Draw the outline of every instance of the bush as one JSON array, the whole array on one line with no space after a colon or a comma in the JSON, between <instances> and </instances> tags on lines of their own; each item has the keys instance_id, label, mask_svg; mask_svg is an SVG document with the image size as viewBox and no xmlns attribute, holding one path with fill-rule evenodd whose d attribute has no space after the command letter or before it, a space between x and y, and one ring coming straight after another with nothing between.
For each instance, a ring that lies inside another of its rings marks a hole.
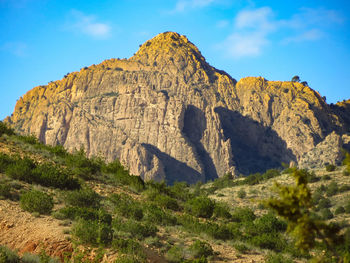
<instances>
[{"instance_id":1,"label":"bush","mask_svg":"<svg viewBox=\"0 0 350 263\"><path fill-rule=\"evenodd\" d=\"M4 134L11 135L15 134L13 129L9 127L4 123L1 120L0 122L0 136L2 136Z\"/></svg>"},{"instance_id":2,"label":"bush","mask_svg":"<svg viewBox=\"0 0 350 263\"><path fill-rule=\"evenodd\" d=\"M222 203L216 203L215 206L213 213L213 216L217 218L221 218L230 219L231 217L231 213L230 215L229 209L227 205Z\"/></svg>"},{"instance_id":3,"label":"bush","mask_svg":"<svg viewBox=\"0 0 350 263\"><path fill-rule=\"evenodd\" d=\"M326 191L326 195L328 196L332 196L336 194L337 194L338 190L339 190L338 188L338 184L335 182L331 182L328 186Z\"/></svg>"},{"instance_id":4,"label":"bush","mask_svg":"<svg viewBox=\"0 0 350 263\"><path fill-rule=\"evenodd\" d=\"M115 208L114 212L120 215L125 217L130 218L137 220L141 220L143 217L143 211L140 203L137 202L133 200L133 199L126 195L121 195L113 194L110 198L111 201L115 204Z\"/></svg>"},{"instance_id":5,"label":"bush","mask_svg":"<svg viewBox=\"0 0 350 263\"><path fill-rule=\"evenodd\" d=\"M326 220L331 219L334 217L332 213L329 208L324 208L320 210L320 212L322 219Z\"/></svg>"},{"instance_id":6,"label":"bush","mask_svg":"<svg viewBox=\"0 0 350 263\"><path fill-rule=\"evenodd\" d=\"M70 191L66 192L65 199L66 204L68 205L80 207L87 207L98 208L100 205L101 198L96 192L91 189L87 188L78 190L72 191Z\"/></svg>"},{"instance_id":7,"label":"bush","mask_svg":"<svg viewBox=\"0 0 350 263\"><path fill-rule=\"evenodd\" d=\"M238 191L237 196L242 199L246 197L246 193L244 189L243 190L242 188Z\"/></svg>"},{"instance_id":8,"label":"bush","mask_svg":"<svg viewBox=\"0 0 350 263\"><path fill-rule=\"evenodd\" d=\"M339 187L339 192L345 192L350 190L350 185L343 185Z\"/></svg>"},{"instance_id":9,"label":"bush","mask_svg":"<svg viewBox=\"0 0 350 263\"><path fill-rule=\"evenodd\" d=\"M8 248L4 246L0 246L0 263L20 263L20 259L18 255L14 252L12 251Z\"/></svg>"},{"instance_id":10,"label":"bush","mask_svg":"<svg viewBox=\"0 0 350 263\"><path fill-rule=\"evenodd\" d=\"M182 246L178 246L174 245L176 246L172 246L167 252L165 256L168 261L172 263L178 263L183 262L185 256L184 249Z\"/></svg>"},{"instance_id":11,"label":"bush","mask_svg":"<svg viewBox=\"0 0 350 263\"><path fill-rule=\"evenodd\" d=\"M33 160L27 157L22 158L18 157L16 158L15 158L13 162L7 166L6 170L6 174L10 177L17 180L21 180L30 183L32 183L34 180L33 176L32 171L36 166L36 165Z\"/></svg>"},{"instance_id":12,"label":"bush","mask_svg":"<svg viewBox=\"0 0 350 263\"><path fill-rule=\"evenodd\" d=\"M166 195L161 194L157 194L153 201L161 207L169 209L176 211L178 211L180 207L175 199L170 197Z\"/></svg>"},{"instance_id":13,"label":"bush","mask_svg":"<svg viewBox=\"0 0 350 263\"><path fill-rule=\"evenodd\" d=\"M9 184L5 183L1 183L0 186L0 199L10 199L12 197L11 192L11 186Z\"/></svg>"},{"instance_id":14,"label":"bush","mask_svg":"<svg viewBox=\"0 0 350 263\"><path fill-rule=\"evenodd\" d=\"M128 171L124 168L120 161L116 159L116 160L108 164L103 165L102 167L102 171L113 175L112 180L117 184L126 185L130 187L130 189L136 192L140 192L144 190L145 189L145 185L141 177L137 176L130 175Z\"/></svg>"},{"instance_id":15,"label":"bush","mask_svg":"<svg viewBox=\"0 0 350 263\"><path fill-rule=\"evenodd\" d=\"M101 170L102 162L100 159L92 158L91 159L87 158L84 149L78 150L71 154L68 154L65 159L66 164L68 167L73 173L75 175L85 180L91 180L94 174L95 174Z\"/></svg>"},{"instance_id":16,"label":"bush","mask_svg":"<svg viewBox=\"0 0 350 263\"><path fill-rule=\"evenodd\" d=\"M110 225L112 221L112 216L105 211L101 209L97 210L93 208L87 207L65 207L59 210L60 218L62 219L66 219L77 220L80 218L86 220L95 221L99 221L108 225Z\"/></svg>"},{"instance_id":17,"label":"bush","mask_svg":"<svg viewBox=\"0 0 350 263\"><path fill-rule=\"evenodd\" d=\"M155 205L146 205L144 209L144 220L147 222L164 225L176 225L177 223L177 218L170 213L167 212L160 208Z\"/></svg>"},{"instance_id":18,"label":"bush","mask_svg":"<svg viewBox=\"0 0 350 263\"><path fill-rule=\"evenodd\" d=\"M97 245L102 244L106 245L110 243L112 240L113 236L113 232L112 227L108 225L101 222L93 221L89 220L79 219L73 226L72 230L72 234L77 237L80 241L81 243L86 244Z\"/></svg>"},{"instance_id":19,"label":"bush","mask_svg":"<svg viewBox=\"0 0 350 263\"><path fill-rule=\"evenodd\" d=\"M20 196L20 205L22 209L32 213L35 212L42 214L50 214L54 205L53 202L53 198L47 194L43 192L33 190L25 193Z\"/></svg>"},{"instance_id":20,"label":"bush","mask_svg":"<svg viewBox=\"0 0 350 263\"><path fill-rule=\"evenodd\" d=\"M10 164L14 163L13 157L12 159L9 155L2 153L0 153L0 171L1 173L5 172L7 168Z\"/></svg>"},{"instance_id":21,"label":"bush","mask_svg":"<svg viewBox=\"0 0 350 263\"><path fill-rule=\"evenodd\" d=\"M330 200L326 198L322 198L319 202L318 207L316 208L320 209L327 208L331 207L331 202Z\"/></svg>"},{"instance_id":22,"label":"bush","mask_svg":"<svg viewBox=\"0 0 350 263\"><path fill-rule=\"evenodd\" d=\"M249 208L236 208L232 214L232 221L237 222L250 222L254 221L256 217L253 211Z\"/></svg>"},{"instance_id":23,"label":"bush","mask_svg":"<svg viewBox=\"0 0 350 263\"><path fill-rule=\"evenodd\" d=\"M150 236L155 236L158 230L153 224L149 223L145 224L132 220L128 220L124 222L118 218L113 220L113 226L114 230L127 233L131 236L140 239L140 240Z\"/></svg>"},{"instance_id":24,"label":"bush","mask_svg":"<svg viewBox=\"0 0 350 263\"><path fill-rule=\"evenodd\" d=\"M328 164L325 166L326 170L326 171L330 172L335 171L336 167L336 166L332 164Z\"/></svg>"},{"instance_id":25,"label":"bush","mask_svg":"<svg viewBox=\"0 0 350 263\"><path fill-rule=\"evenodd\" d=\"M294 261L288 258L287 258L281 254L277 254L269 253L266 257L266 261L264 262L269 263L293 263Z\"/></svg>"},{"instance_id":26,"label":"bush","mask_svg":"<svg viewBox=\"0 0 350 263\"><path fill-rule=\"evenodd\" d=\"M334 213L336 215L342 214L345 213L345 208L342 206L338 206L340 207L337 207Z\"/></svg>"},{"instance_id":27,"label":"bush","mask_svg":"<svg viewBox=\"0 0 350 263\"><path fill-rule=\"evenodd\" d=\"M331 180L331 179L330 175L327 174L322 176L322 180L327 181L327 180Z\"/></svg>"},{"instance_id":28,"label":"bush","mask_svg":"<svg viewBox=\"0 0 350 263\"><path fill-rule=\"evenodd\" d=\"M206 258L207 257L213 255L214 252L213 251L212 247L207 242L199 241L201 240L196 240L189 248L191 255L192 258L197 259L204 257Z\"/></svg>"},{"instance_id":29,"label":"bush","mask_svg":"<svg viewBox=\"0 0 350 263\"><path fill-rule=\"evenodd\" d=\"M198 217L209 218L213 215L213 213L215 205L214 201L213 201L207 197L195 197L197 198L190 199L186 204L186 211L187 211L191 214Z\"/></svg>"},{"instance_id":30,"label":"bush","mask_svg":"<svg viewBox=\"0 0 350 263\"><path fill-rule=\"evenodd\" d=\"M71 190L75 189L79 189L80 187L79 181L71 176L68 172L67 170L63 169L51 164L46 163L44 164L38 165L32 172L33 177L33 181L41 185L49 187L53 187L63 189L67 189Z\"/></svg>"},{"instance_id":31,"label":"bush","mask_svg":"<svg viewBox=\"0 0 350 263\"><path fill-rule=\"evenodd\" d=\"M286 246L286 242L282 239L281 235L274 233L263 233L263 234L255 236L252 237L250 241L253 245L264 249L268 249L273 250L279 252L283 250Z\"/></svg>"},{"instance_id":32,"label":"bush","mask_svg":"<svg viewBox=\"0 0 350 263\"><path fill-rule=\"evenodd\" d=\"M115 239L112 241L112 245L113 249L115 249L119 252L125 254L129 254L137 256L143 258L145 257L145 255L142 247L138 241L131 239Z\"/></svg>"},{"instance_id":33,"label":"bush","mask_svg":"<svg viewBox=\"0 0 350 263\"><path fill-rule=\"evenodd\" d=\"M348 203L344 206L345 212L350 214L350 201L348 201Z\"/></svg>"}]
</instances>

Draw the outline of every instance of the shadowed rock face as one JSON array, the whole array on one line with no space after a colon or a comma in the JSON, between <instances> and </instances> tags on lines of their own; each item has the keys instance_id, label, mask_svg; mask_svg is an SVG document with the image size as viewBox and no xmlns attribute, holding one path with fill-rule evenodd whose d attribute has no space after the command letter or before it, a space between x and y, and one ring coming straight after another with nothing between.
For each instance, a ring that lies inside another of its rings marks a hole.
<instances>
[{"instance_id":1,"label":"shadowed rock face","mask_svg":"<svg viewBox=\"0 0 350 263\"><path fill-rule=\"evenodd\" d=\"M109 162L118 157L129 169L132 174L139 175L146 180L166 180L171 183L177 180L185 180L192 183L199 180L210 180L230 172L234 174L246 174L280 166L281 162L296 163L333 131L341 135L348 130L346 108L337 111L330 108L318 93L307 86L294 82L268 81L260 77L247 77L238 82L224 72L210 66L195 45L184 36L173 32L167 32L158 35L141 46L134 56L129 59L111 59L69 74L62 79L33 89L18 100L13 115L5 120L21 133L34 134L47 144L62 144L69 150L83 146L89 155L103 155Z\"/></svg>"}]
</instances>

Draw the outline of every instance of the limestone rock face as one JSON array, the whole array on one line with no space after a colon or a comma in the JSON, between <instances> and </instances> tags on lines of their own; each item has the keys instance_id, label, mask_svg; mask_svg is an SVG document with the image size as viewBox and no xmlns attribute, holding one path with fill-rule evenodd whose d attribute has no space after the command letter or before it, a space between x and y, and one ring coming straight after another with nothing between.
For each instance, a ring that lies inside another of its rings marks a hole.
<instances>
[{"instance_id":1,"label":"limestone rock face","mask_svg":"<svg viewBox=\"0 0 350 263\"><path fill-rule=\"evenodd\" d=\"M304 153L298 165L302 168L308 168L323 167L327 164L340 165L342 160L344 156L342 151L343 143L341 136L340 136L334 132L330 133L325 139L314 147L311 151Z\"/></svg>"},{"instance_id":2,"label":"limestone rock face","mask_svg":"<svg viewBox=\"0 0 350 263\"><path fill-rule=\"evenodd\" d=\"M66 75L63 79L33 89L18 100L13 115L6 120L20 132L38 136L43 143L64 145L69 151L83 146L89 155L102 155L109 161L119 158L123 164L127 166L132 174L139 175L144 179L165 180L170 183L184 180L191 183L201 180L210 180L229 172L235 174L246 174L280 166L282 162L299 162L304 154L310 151L333 131L344 133L344 119L329 107L318 93L310 88L299 83L292 82L268 81L261 77L250 77L242 79L238 82L224 72L210 66L195 45L184 36L171 32L165 32L144 43L133 57L123 60L111 59Z\"/></svg>"}]
</instances>

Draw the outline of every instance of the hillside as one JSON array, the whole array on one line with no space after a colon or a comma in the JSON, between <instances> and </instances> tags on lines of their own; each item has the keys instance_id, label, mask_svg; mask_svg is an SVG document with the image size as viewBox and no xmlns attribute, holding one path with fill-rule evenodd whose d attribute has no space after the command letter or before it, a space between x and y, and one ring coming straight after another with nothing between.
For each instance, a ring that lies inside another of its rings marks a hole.
<instances>
[{"instance_id":1,"label":"hillside","mask_svg":"<svg viewBox=\"0 0 350 263\"><path fill-rule=\"evenodd\" d=\"M184 36L173 32L165 32L144 43L132 58L126 59L110 59L68 74L61 80L53 81L46 85L35 87L18 100L14 112L6 120L18 133L35 135L45 144L62 145L70 152L83 146L88 156L101 156L110 162L117 158L129 169L131 174L138 175L145 180L165 181L171 184L177 181L195 182L212 180L230 173L235 175L255 173L278 167L283 163L308 167L322 167L327 163L339 164L343 156L340 149L348 144L349 121L347 104L331 106L326 103L320 94L304 83L285 81L269 81L261 77L248 77L237 81L226 73L209 65L196 46Z\"/></svg>"},{"instance_id":2,"label":"hillside","mask_svg":"<svg viewBox=\"0 0 350 263\"><path fill-rule=\"evenodd\" d=\"M189 263L210 262L306 262L310 255L301 253L294 245L293 241L286 232L287 224L259 202L274 194L271 189L274 180L286 186L294 183L290 174L294 169L287 169L282 172L277 170L270 170L263 174L253 174L247 177L234 179L228 175L209 183L189 186L185 183L178 183L168 187L164 183L144 182L139 177L131 176L117 160L109 164L98 158L87 159L83 151L76 151L72 154L67 153L62 146L51 146L40 144L35 137L16 135L0 123L0 259L8 260L11 253L2 246L18 249L23 263L36 262L48 262L48 256L56 257L58 261L65 258L71 262L185 262ZM307 176L313 193L312 211L320 220L337 223L345 238L341 243L337 243L338 254L350 247L350 177L345 166L337 167L327 166L327 172L324 168L314 170ZM309 251L314 256L322 255L321 251L325 249L322 243ZM331 259L330 251L325 251L325 260ZM22 254L28 252L35 254Z\"/></svg>"}]
</instances>

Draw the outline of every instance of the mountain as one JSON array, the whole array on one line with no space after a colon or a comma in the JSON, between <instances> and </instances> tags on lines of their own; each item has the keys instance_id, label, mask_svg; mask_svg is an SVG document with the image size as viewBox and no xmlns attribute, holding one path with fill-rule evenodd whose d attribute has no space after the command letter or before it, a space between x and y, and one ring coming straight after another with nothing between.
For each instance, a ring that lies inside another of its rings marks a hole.
<instances>
[{"instance_id":1,"label":"mountain","mask_svg":"<svg viewBox=\"0 0 350 263\"><path fill-rule=\"evenodd\" d=\"M199 180L205 181L220 177L227 173L237 174L249 174L280 166L284 163L308 167L340 162L342 156L340 148L347 146L350 123L349 112L349 101L334 105L328 105L320 94L303 83L286 81L269 81L261 77L248 77L237 81L226 73L209 65L196 46L184 36L173 32L165 32L144 43L131 59L110 59L68 74L61 80L51 82L47 85L35 87L18 100L13 114L5 120L20 133L33 134L46 144L60 144L70 151L83 147L89 156L100 155L111 161L117 158L128 167L132 174L139 175L144 179L165 180L170 183L177 181L195 182Z\"/></svg>"}]
</instances>

